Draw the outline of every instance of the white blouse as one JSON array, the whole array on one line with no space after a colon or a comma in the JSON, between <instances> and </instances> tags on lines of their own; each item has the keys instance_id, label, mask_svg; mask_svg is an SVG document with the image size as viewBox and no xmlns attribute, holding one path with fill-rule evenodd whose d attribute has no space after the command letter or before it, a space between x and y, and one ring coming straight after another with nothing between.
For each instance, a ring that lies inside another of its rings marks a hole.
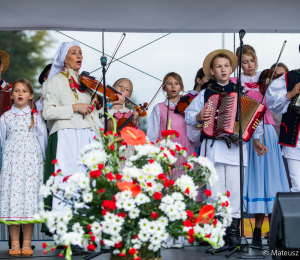
<instances>
[{"instance_id":1,"label":"white blouse","mask_svg":"<svg viewBox=\"0 0 300 260\"><path fill-rule=\"evenodd\" d=\"M37 138L41 147L42 152L43 154L44 159L45 158L47 145L48 141L46 125L43 119L39 113L38 113L36 125L36 130ZM1 145L3 148L5 143L6 137L6 127L4 115L2 115L0 119L0 135ZM16 115L20 115L19 116L27 114L31 112L31 110L29 106L21 110L20 110L13 105L11 109L11 112Z\"/></svg>"},{"instance_id":2,"label":"white blouse","mask_svg":"<svg viewBox=\"0 0 300 260\"><path fill-rule=\"evenodd\" d=\"M281 115L286 113L291 100L286 97L287 92L287 88L285 79L285 75L284 75L279 78L273 81L266 91L266 99L268 106L271 110L277 114ZM300 156L300 136L299 134L296 147L283 146L282 149L282 153L285 158L299 160Z\"/></svg>"},{"instance_id":3,"label":"white blouse","mask_svg":"<svg viewBox=\"0 0 300 260\"><path fill-rule=\"evenodd\" d=\"M159 140L160 134L160 115L159 104L156 104L153 109L149 119L148 122L147 132L147 136L149 140L155 143L158 138ZM188 140L194 143L195 148L199 147L201 145L200 140L200 129L195 126L187 125L187 134ZM170 108L175 108L177 104L178 100L174 103L173 104L170 100ZM167 107L168 105L168 100L166 99L164 103Z\"/></svg>"}]
</instances>

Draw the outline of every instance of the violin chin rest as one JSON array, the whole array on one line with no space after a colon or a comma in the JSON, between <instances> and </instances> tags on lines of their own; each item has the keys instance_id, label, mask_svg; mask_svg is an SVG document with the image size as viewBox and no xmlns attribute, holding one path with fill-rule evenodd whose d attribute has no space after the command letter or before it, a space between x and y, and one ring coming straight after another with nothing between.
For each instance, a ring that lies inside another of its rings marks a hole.
<instances>
[{"instance_id":1,"label":"violin chin rest","mask_svg":"<svg viewBox=\"0 0 300 260\"><path fill-rule=\"evenodd\" d=\"M180 97L180 101L185 102L187 102L190 98L191 97L187 95L185 96Z\"/></svg>"}]
</instances>

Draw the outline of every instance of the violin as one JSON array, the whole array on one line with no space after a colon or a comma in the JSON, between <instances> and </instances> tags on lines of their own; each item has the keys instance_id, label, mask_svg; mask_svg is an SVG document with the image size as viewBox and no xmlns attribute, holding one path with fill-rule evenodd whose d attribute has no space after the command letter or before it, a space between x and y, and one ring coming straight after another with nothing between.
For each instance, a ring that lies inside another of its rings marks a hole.
<instances>
[{"instance_id":1,"label":"violin","mask_svg":"<svg viewBox=\"0 0 300 260\"><path fill-rule=\"evenodd\" d=\"M174 111L174 113L181 114L184 116L185 116L185 111L186 109L196 96L193 97L189 95L185 95L181 97L180 97L178 102L177 103L176 107Z\"/></svg>"},{"instance_id":2,"label":"violin","mask_svg":"<svg viewBox=\"0 0 300 260\"><path fill-rule=\"evenodd\" d=\"M268 89L269 83L270 82L273 72L274 74L272 80L274 80L282 76L284 74L276 74L276 70L274 73L274 71L270 69L266 69L261 72L258 83L259 87L259 90L263 96L265 94L267 87Z\"/></svg>"}]
</instances>

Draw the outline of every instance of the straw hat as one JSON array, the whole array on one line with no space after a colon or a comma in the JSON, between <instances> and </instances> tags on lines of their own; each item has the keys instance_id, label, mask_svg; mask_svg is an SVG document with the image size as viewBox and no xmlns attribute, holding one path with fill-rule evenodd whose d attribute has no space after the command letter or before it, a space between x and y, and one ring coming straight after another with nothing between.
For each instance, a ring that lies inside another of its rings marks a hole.
<instances>
[{"instance_id":1,"label":"straw hat","mask_svg":"<svg viewBox=\"0 0 300 260\"><path fill-rule=\"evenodd\" d=\"M237 67L237 56L232 52L228 50L224 49L220 49L212 52L207 55L203 63L203 69L204 73L208 78L215 79L215 78L210 72L210 65L213 58L217 55L222 53L226 55L230 58L232 67L232 71L234 71Z\"/></svg>"},{"instance_id":2,"label":"straw hat","mask_svg":"<svg viewBox=\"0 0 300 260\"><path fill-rule=\"evenodd\" d=\"M8 53L4 51L0 50L0 56L1 64L5 65L4 66L3 71L0 73L4 73L7 69L9 67L10 61L10 57Z\"/></svg>"}]
</instances>

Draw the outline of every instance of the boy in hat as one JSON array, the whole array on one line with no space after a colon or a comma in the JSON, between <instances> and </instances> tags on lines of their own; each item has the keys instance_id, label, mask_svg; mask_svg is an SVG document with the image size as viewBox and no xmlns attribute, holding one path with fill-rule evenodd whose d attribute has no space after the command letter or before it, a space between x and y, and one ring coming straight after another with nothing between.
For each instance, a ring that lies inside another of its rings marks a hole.
<instances>
[{"instance_id":1,"label":"boy in hat","mask_svg":"<svg viewBox=\"0 0 300 260\"><path fill-rule=\"evenodd\" d=\"M217 139L213 139L207 136L202 132L201 137L202 143L200 155L206 157L212 161L217 172L218 176L218 180L213 187L207 187L211 189L212 195L208 200L209 204L213 201L215 196L219 193L224 194L228 190L231 194L229 199L232 212L232 222L226 231L226 235L229 246L236 246L240 233L239 227L240 221L240 177L239 154L239 147L233 144L230 148L224 140ZM237 57L233 52L223 49L214 51L207 55L204 61L203 66L204 73L210 78L216 80L209 88L202 90L185 111L185 120L187 124L197 126L202 121L208 121L211 117L211 111L207 105L208 98L213 94L225 92L236 92L238 87L229 80L230 75L237 68ZM262 127L260 124L257 130L253 136L254 147L259 156L265 154L267 149L262 152L262 146L259 142L258 138L262 131ZM244 167L247 166L247 161L248 157L247 153L246 144L243 145Z\"/></svg>"},{"instance_id":2,"label":"boy in hat","mask_svg":"<svg viewBox=\"0 0 300 260\"><path fill-rule=\"evenodd\" d=\"M2 50L0 50L0 90L10 90L12 86L12 84L9 84L5 82L2 78L2 74L6 71L9 66L10 62L10 57L8 53Z\"/></svg>"}]
</instances>

